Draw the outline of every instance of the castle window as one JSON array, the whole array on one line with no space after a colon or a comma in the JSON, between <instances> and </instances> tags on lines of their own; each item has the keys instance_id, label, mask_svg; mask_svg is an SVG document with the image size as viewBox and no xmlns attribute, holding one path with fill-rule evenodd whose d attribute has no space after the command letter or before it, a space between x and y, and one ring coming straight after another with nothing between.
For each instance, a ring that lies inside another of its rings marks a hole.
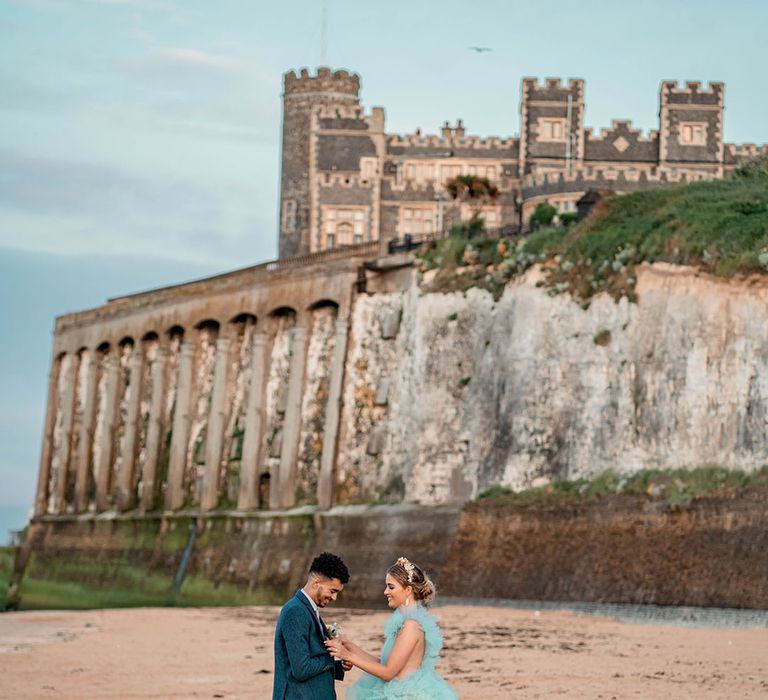
<instances>
[{"instance_id":1,"label":"castle window","mask_svg":"<svg viewBox=\"0 0 768 700\"><path fill-rule=\"evenodd\" d=\"M347 246L364 242L369 234L369 207L357 206L338 207L325 205L321 207L321 232L320 249L329 249L342 246Z\"/></svg>"},{"instance_id":2,"label":"castle window","mask_svg":"<svg viewBox=\"0 0 768 700\"><path fill-rule=\"evenodd\" d=\"M461 218L466 221L478 214L483 219L485 227L491 229L497 228L501 226L501 211L500 207L492 205L482 207L478 213L476 208L464 203L461 207Z\"/></svg>"},{"instance_id":3,"label":"castle window","mask_svg":"<svg viewBox=\"0 0 768 700\"><path fill-rule=\"evenodd\" d=\"M361 158L361 171L363 179L369 181L373 179L376 175L377 171L377 161L372 158Z\"/></svg>"},{"instance_id":4,"label":"castle window","mask_svg":"<svg viewBox=\"0 0 768 700\"><path fill-rule=\"evenodd\" d=\"M353 241L353 227L351 223L345 221L338 224L336 229L336 233L338 241L338 245L350 245Z\"/></svg>"},{"instance_id":5,"label":"castle window","mask_svg":"<svg viewBox=\"0 0 768 700\"><path fill-rule=\"evenodd\" d=\"M432 163L419 161L420 162L406 162L405 166L405 179L409 181L420 182L430 181L435 179L436 166Z\"/></svg>"},{"instance_id":6,"label":"castle window","mask_svg":"<svg viewBox=\"0 0 768 700\"><path fill-rule=\"evenodd\" d=\"M559 118L540 118L538 121L538 140L544 142L565 142L566 138L566 120Z\"/></svg>"},{"instance_id":7,"label":"castle window","mask_svg":"<svg viewBox=\"0 0 768 700\"><path fill-rule=\"evenodd\" d=\"M287 232L294 232L296 228L296 212L297 208L295 199L288 199L283 202L283 230Z\"/></svg>"},{"instance_id":8,"label":"castle window","mask_svg":"<svg viewBox=\"0 0 768 700\"><path fill-rule=\"evenodd\" d=\"M441 165L439 171L442 182L444 184L449 180L460 175L465 170L464 166L460 165Z\"/></svg>"},{"instance_id":9,"label":"castle window","mask_svg":"<svg viewBox=\"0 0 768 700\"><path fill-rule=\"evenodd\" d=\"M402 236L409 234L416 237L427 236L431 235L435 229L435 219L436 211L434 206L421 206L419 207L402 207L399 232Z\"/></svg>"},{"instance_id":10,"label":"castle window","mask_svg":"<svg viewBox=\"0 0 768 700\"><path fill-rule=\"evenodd\" d=\"M684 145L706 145L707 127L706 123L696 122L682 122L680 125L680 143Z\"/></svg>"}]
</instances>

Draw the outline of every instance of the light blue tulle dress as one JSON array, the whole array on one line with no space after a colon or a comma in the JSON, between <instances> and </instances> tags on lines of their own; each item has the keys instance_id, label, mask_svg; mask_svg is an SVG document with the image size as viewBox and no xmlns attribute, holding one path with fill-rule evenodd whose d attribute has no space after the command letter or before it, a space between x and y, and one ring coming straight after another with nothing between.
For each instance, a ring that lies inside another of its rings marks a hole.
<instances>
[{"instance_id":1,"label":"light blue tulle dress","mask_svg":"<svg viewBox=\"0 0 768 700\"><path fill-rule=\"evenodd\" d=\"M394 646L396 639L406 620L415 619L425 635L425 645L422 663L417 670L402 679L394 679L388 682L366 673L352 686L348 689L345 696L346 700L457 700L458 696L453 690L438 674L435 669L443 643L443 639L435 617L419 604L403 610L399 609L394 612L385 625L385 642L381 656L382 664L386 662Z\"/></svg>"}]
</instances>

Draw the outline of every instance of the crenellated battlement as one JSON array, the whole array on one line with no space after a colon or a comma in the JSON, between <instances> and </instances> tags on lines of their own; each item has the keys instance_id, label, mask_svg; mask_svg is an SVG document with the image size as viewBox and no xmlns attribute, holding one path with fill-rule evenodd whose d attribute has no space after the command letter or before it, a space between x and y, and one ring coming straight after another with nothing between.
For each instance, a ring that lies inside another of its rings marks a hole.
<instances>
[{"instance_id":1,"label":"crenellated battlement","mask_svg":"<svg viewBox=\"0 0 768 700\"><path fill-rule=\"evenodd\" d=\"M750 143L744 144L725 144L726 151L737 159L747 159L756 157L762 154L768 154L768 144L763 144L761 145Z\"/></svg>"},{"instance_id":2,"label":"crenellated battlement","mask_svg":"<svg viewBox=\"0 0 768 700\"><path fill-rule=\"evenodd\" d=\"M599 135L595 135L592 128L588 127L584 129L585 138L593 142L602 141L609 141L615 138L618 133L627 134L631 135L637 142L644 143L648 143L652 142L658 138L658 130L650 130L646 135L641 128L632 128L632 120L617 119L612 120L611 127L601 127Z\"/></svg>"},{"instance_id":3,"label":"crenellated battlement","mask_svg":"<svg viewBox=\"0 0 768 700\"><path fill-rule=\"evenodd\" d=\"M567 85L561 78L548 77L542 83L537 77L524 77L522 80L522 92L524 100L546 101L561 102L566 100L569 95L575 95L579 101L583 98L585 81L583 79L573 78L568 79Z\"/></svg>"},{"instance_id":4,"label":"crenellated battlement","mask_svg":"<svg viewBox=\"0 0 768 700\"><path fill-rule=\"evenodd\" d=\"M359 130L374 132L383 132L385 120L383 107L373 107L370 113L366 114L364 108L358 104L350 104L336 103L321 105L316 112L320 124L320 128L324 130L330 130L338 128L354 131Z\"/></svg>"},{"instance_id":5,"label":"crenellated battlement","mask_svg":"<svg viewBox=\"0 0 768 700\"><path fill-rule=\"evenodd\" d=\"M359 174L354 172L335 172L331 173L323 173L323 177L318 180L318 189L337 188L352 189L361 188L370 189L372 185L371 181Z\"/></svg>"},{"instance_id":6,"label":"crenellated battlement","mask_svg":"<svg viewBox=\"0 0 768 700\"><path fill-rule=\"evenodd\" d=\"M327 119L362 119L364 115L364 110L360 105L337 104L326 104L318 108L317 113L320 118Z\"/></svg>"},{"instance_id":7,"label":"crenellated battlement","mask_svg":"<svg viewBox=\"0 0 768 700\"><path fill-rule=\"evenodd\" d=\"M526 199L544 195L584 191L590 188L606 188L624 191L649 187L656 187L712 179L712 173L687 169L629 169L587 166L568 172L556 172L540 173L526 176L523 181L523 194Z\"/></svg>"},{"instance_id":8,"label":"crenellated battlement","mask_svg":"<svg viewBox=\"0 0 768 700\"><path fill-rule=\"evenodd\" d=\"M360 75L342 69L334 71L326 67L317 68L316 75L311 74L307 68L302 68L298 74L292 70L285 73L283 77L284 95L315 93L343 93L358 97L360 87Z\"/></svg>"},{"instance_id":9,"label":"crenellated battlement","mask_svg":"<svg viewBox=\"0 0 768 700\"><path fill-rule=\"evenodd\" d=\"M693 105L711 105L724 106L724 82L709 81L707 88L702 89L700 81L686 81L684 87L680 87L677 80L664 80L661 86L661 106L678 104Z\"/></svg>"},{"instance_id":10,"label":"crenellated battlement","mask_svg":"<svg viewBox=\"0 0 768 700\"><path fill-rule=\"evenodd\" d=\"M396 135L387 135L387 146L406 148L411 147L429 147L449 149L453 147L460 147L466 149L488 150L509 148L515 145L518 140L517 137L511 137L503 138L496 136L482 137L473 135L461 137L447 138L433 134L422 134L418 131L412 134Z\"/></svg>"}]
</instances>

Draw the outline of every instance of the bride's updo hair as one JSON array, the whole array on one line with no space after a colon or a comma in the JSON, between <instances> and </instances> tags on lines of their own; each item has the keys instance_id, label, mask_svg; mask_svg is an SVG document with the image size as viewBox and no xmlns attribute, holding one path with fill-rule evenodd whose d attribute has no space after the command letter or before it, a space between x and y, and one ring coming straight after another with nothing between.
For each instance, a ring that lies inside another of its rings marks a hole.
<instances>
[{"instance_id":1,"label":"bride's updo hair","mask_svg":"<svg viewBox=\"0 0 768 700\"><path fill-rule=\"evenodd\" d=\"M433 583L421 568L404 557L400 557L386 572L404 587L411 586L413 590L413 595L415 600L425 606L429 605L435 596L436 590Z\"/></svg>"}]
</instances>

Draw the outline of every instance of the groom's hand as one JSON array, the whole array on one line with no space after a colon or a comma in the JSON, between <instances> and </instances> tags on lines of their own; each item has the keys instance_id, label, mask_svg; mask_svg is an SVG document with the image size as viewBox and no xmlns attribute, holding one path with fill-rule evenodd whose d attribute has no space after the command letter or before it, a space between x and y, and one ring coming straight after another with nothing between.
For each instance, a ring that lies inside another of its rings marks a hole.
<instances>
[{"instance_id":1,"label":"groom's hand","mask_svg":"<svg viewBox=\"0 0 768 700\"><path fill-rule=\"evenodd\" d=\"M343 661L342 660L341 665L344 671L346 672L350 671L353 667L353 664L349 661Z\"/></svg>"}]
</instances>

